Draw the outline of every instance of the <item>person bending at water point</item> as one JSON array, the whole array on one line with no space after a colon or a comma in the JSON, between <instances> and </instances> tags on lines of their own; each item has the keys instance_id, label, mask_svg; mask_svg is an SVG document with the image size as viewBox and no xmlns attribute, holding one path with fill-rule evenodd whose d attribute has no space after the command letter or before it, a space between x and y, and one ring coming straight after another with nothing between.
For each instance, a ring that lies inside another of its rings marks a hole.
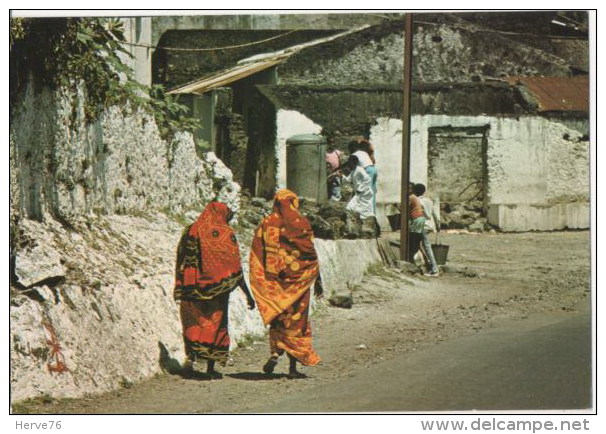
<instances>
[{"instance_id":1,"label":"person bending at water point","mask_svg":"<svg viewBox=\"0 0 606 434\"><path fill-rule=\"evenodd\" d=\"M358 159L355 155L351 155L343 168L345 179L351 183L354 191L354 195L347 204L346 208L355 212L363 219L371 217L375 217L373 203L374 194L372 188L372 184L371 179L366 172L358 163Z\"/></svg>"}]
</instances>

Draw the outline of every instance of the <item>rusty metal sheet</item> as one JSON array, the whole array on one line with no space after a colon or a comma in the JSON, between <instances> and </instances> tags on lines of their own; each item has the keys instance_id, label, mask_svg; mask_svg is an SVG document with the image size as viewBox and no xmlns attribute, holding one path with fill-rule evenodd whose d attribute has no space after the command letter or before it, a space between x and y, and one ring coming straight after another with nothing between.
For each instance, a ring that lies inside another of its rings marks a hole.
<instances>
[{"instance_id":1,"label":"rusty metal sheet","mask_svg":"<svg viewBox=\"0 0 606 434\"><path fill-rule=\"evenodd\" d=\"M589 80L588 76L577 76L575 77L508 77L507 80L511 85L522 85L528 89L535 97L539 105L539 111L576 111L589 112Z\"/></svg>"}]
</instances>

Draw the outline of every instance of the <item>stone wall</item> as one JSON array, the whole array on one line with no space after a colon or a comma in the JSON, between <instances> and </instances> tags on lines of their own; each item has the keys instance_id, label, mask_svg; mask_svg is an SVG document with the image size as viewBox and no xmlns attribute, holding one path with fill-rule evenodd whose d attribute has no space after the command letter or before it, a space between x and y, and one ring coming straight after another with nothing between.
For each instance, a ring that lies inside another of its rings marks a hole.
<instances>
[{"instance_id":1,"label":"stone wall","mask_svg":"<svg viewBox=\"0 0 606 434\"><path fill-rule=\"evenodd\" d=\"M190 30L194 29L227 30L275 30L286 31L300 29L323 29L327 30L338 29L345 29L369 23L379 23L389 16L396 16L400 14L390 14L384 13L380 15L374 14L357 13L287 14L267 14L260 13L247 15L240 14L224 15L193 15L171 16L158 16L152 18L153 26L153 43L156 44L167 30Z\"/></svg>"},{"instance_id":2,"label":"stone wall","mask_svg":"<svg viewBox=\"0 0 606 434\"><path fill-rule=\"evenodd\" d=\"M76 396L109 390L147 377L162 370L174 369L182 359L182 344L178 317L172 294L175 249L184 225L192 221L210 200L221 200L237 211L240 204L239 185L233 182L231 172L211 152L198 159L191 134L180 134L170 143L160 139L153 117L146 113L115 107L106 111L96 123L86 124L82 108L85 94L72 95L44 90L35 92L29 87L12 114L10 127L11 257L11 398L16 400L48 394L54 396ZM256 329L262 334L264 330L257 317L245 311L242 295L234 293L232 303L240 325L235 328L234 342Z\"/></svg>"},{"instance_id":3,"label":"stone wall","mask_svg":"<svg viewBox=\"0 0 606 434\"><path fill-rule=\"evenodd\" d=\"M468 14L415 14L413 45L413 81L422 83L441 82L466 82L483 81L508 76L570 76L572 66L582 69L588 66L588 40L548 38L536 33L536 26L549 26L551 13L504 13L491 20L483 20ZM328 14L321 18L312 15L267 15L264 26L260 17L239 16L228 19L224 17L170 17L154 19L154 39L161 46L184 48L239 46L233 50L181 51L157 50L153 60L154 82L174 86L214 73L253 55L272 52L336 33L339 26L325 24L338 14ZM352 29L361 24L371 24L368 28L335 40L304 49L277 68L281 84L311 85L352 85L401 84L403 75L403 20L387 14L382 18L365 14L350 14L342 22L341 30ZM301 22L294 33L285 35L283 24L289 20ZM259 44L255 42L278 36L281 37ZM515 28L516 23L519 28L512 32L506 28ZM166 29L160 38L160 29Z\"/></svg>"},{"instance_id":4,"label":"stone wall","mask_svg":"<svg viewBox=\"0 0 606 434\"><path fill-rule=\"evenodd\" d=\"M372 86L304 86L276 85L259 85L258 88L265 97L274 104L277 110L288 110L302 113L313 122L336 133L337 142L345 136L345 146L350 136L370 134L370 128L376 123L376 119L381 117L400 118L402 111L402 87L382 85ZM453 116L482 114L493 115L505 115L531 113L532 110L521 97L518 88L510 86L506 83L467 83L454 86L450 84L418 84L413 87L411 98L412 113L417 115L442 114ZM567 118L562 115L562 123Z\"/></svg>"},{"instance_id":5,"label":"stone wall","mask_svg":"<svg viewBox=\"0 0 606 434\"><path fill-rule=\"evenodd\" d=\"M435 85L417 87L412 102L413 116L412 120L410 180L432 185L429 175L430 163L428 151L431 131L452 132L463 140L471 134L476 136L478 148L484 154L478 156L477 171L478 188L484 192L484 197L478 197L479 207L486 213L489 204L531 204L580 203L589 201L588 121L571 114L540 116L531 113L531 108L525 106L516 89L508 86L479 84L453 88ZM306 133L319 133L326 129L336 132L336 144L344 149L352 135L368 135L376 150L377 166L379 170L377 201L381 204L378 210L378 217L382 228L388 230L385 205L400 202L400 182L402 137L400 116L402 92L384 87L376 87L374 91L367 89L295 86L260 86L261 92L277 107L276 122L278 130L276 148L278 162L277 185L286 186L286 139L292 135ZM434 176L441 179L460 179L459 173L442 172ZM588 220L581 215L573 219L581 223L586 227ZM567 227L566 224L546 224L553 229ZM465 114L478 111L489 115L470 116ZM516 118L506 114L516 110L521 114ZM453 184L453 193L466 187ZM493 224L506 228L510 226L493 220ZM451 111L457 115L445 115ZM547 225L537 222L542 228Z\"/></svg>"},{"instance_id":6,"label":"stone wall","mask_svg":"<svg viewBox=\"0 0 606 434\"><path fill-rule=\"evenodd\" d=\"M473 23L467 22L457 14L416 14L413 39L413 80L418 83L483 81L506 76L569 76L571 59L565 52L563 45L568 44L559 39L555 42L543 37L539 46L535 35L525 39ZM291 57L279 70L282 84L315 85L363 85L385 83L400 84L403 76L403 21L394 19L337 40L306 49ZM587 41L572 40L568 42L578 49L580 43L587 50Z\"/></svg>"},{"instance_id":7,"label":"stone wall","mask_svg":"<svg viewBox=\"0 0 606 434\"><path fill-rule=\"evenodd\" d=\"M35 93L30 85L13 114L10 127L11 171L14 175L13 211L27 218L41 219L46 213L61 221L69 223L76 216L88 214L139 213L159 209L177 213L196 208L217 196L237 209L239 186L232 181L231 173L213 154L209 154L202 160L195 157L195 145L190 134L179 134L170 144L160 138L153 116L143 112L113 107L106 111L97 122L89 125L84 119L83 106L85 94L69 95L43 90Z\"/></svg>"},{"instance_id":8,"label":"stone wall","mask_svg":"<svg viewBox=\"0 0 606 434\"><path fill-rule=\"evenodd\" d=\"M70 107L70 98L47 91L35 94L30 89L15 112L11 125L10 148L11 236L10 339L11 398L13 402L36 397L79 397L125 387L161 372L177 372L184 358L179 315L172 296L175 250L184 227L193 221L209 200L217 198L236 210L240 209L239 185L232 183L231 172L211 152L198 159L191 135L183 134L170 144L161 141L152 117L147 114L114 108L105 113L98 123L88 126L81 119L81 106ZM375 240L316 240L327 295L342 290L343 276L353 285L359 281L368 265L380 261ZM230 296L230 334L233 347L254 337L262 338L267 332L257 311L248 311L242 291L236 289ZM238 230L244 273L248 276L248 259L253 227ZM73 107L78 115L74 125L68 122ZM360 250L358 255L352 255L352 246Z\"/></svg>"},{"instance_id":9,"label":"stone wall","mask_svg":"<svg viewBox=\"0 0 606 434\"><path fill-rule=\"evenodd\" d=\"M241 60L261 53L277 51L288 47L328 36L337 32L333 30L302 30L291 33L277 30L243 30L221 31L196 29L180 31L166 31L157 44L162 47L175 47L181 49L177 51L159 49L154 52L152 59L153 82L170 88L200 79L234 65ZM209 50L214 47L233 47L228 49ZM250 43L267 40L261 44Z\"/></svg>"}]
</instances>

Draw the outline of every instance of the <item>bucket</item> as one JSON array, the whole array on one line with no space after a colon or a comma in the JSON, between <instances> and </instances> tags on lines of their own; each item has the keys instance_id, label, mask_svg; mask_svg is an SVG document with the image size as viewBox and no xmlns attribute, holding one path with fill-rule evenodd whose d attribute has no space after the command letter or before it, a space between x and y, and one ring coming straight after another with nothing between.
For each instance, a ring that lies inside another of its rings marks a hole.
<instances>
[{"instance_id":1,"label":"bucket","mask_svg":"<svg viewBox=\"0 0 606 434\"><path fill-rule=\"evenodd\" d=\"M444 265L446 264L449 247L448 245L442 244L439 241L439 233L436 233L436 243L431 245L435 260L437 265Z\"/></svg>"},{"instance_id":2,"label":"bucket","mask_svg":"<svg viewBox=\"0 0 606 434\"><path fill-rule=\"evenodd\" d=\"M434 256L437 265L444 265L446 264L449 247L448 245L440 244L432 244L432 249Z\"/></svg>"}]
</instances>

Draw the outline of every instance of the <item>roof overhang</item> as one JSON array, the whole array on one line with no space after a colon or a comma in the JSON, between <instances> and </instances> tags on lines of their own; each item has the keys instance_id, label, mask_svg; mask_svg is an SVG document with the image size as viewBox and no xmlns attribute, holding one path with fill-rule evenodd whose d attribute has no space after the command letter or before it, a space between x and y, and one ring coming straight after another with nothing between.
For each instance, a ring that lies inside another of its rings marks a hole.
<instances>
[{"instance_id":1,"label":"roof overhang","mask_svg":"<svg viewBox=\"0 0 606 434\"><path fill-rule=\"evenodd\" d=\"M205 78L172 89L167 93L172 94L203 94L213 89L228 85L242 79L285 62L289 57L306 48L328 42L370 27L370 25L363 25L334 35L312 41L287 48L276 52L259 54L242 60L235 66L211 75Z\"/></svg>"},{"instance_id":2,"label":"roof overhang","mask_svg":"<svg viewBox=\"0 0 606 434\"><path fill-rule=\"evenodd\" d=\"M281 55L274 57L252 62L236 66L215 74L209 77L175 88L168 92L170 94L202 94L216 88L228 85L234 82L245 78L257 73L275 66L285 61L290 55Z\"/></svg>"}]
</instances>

